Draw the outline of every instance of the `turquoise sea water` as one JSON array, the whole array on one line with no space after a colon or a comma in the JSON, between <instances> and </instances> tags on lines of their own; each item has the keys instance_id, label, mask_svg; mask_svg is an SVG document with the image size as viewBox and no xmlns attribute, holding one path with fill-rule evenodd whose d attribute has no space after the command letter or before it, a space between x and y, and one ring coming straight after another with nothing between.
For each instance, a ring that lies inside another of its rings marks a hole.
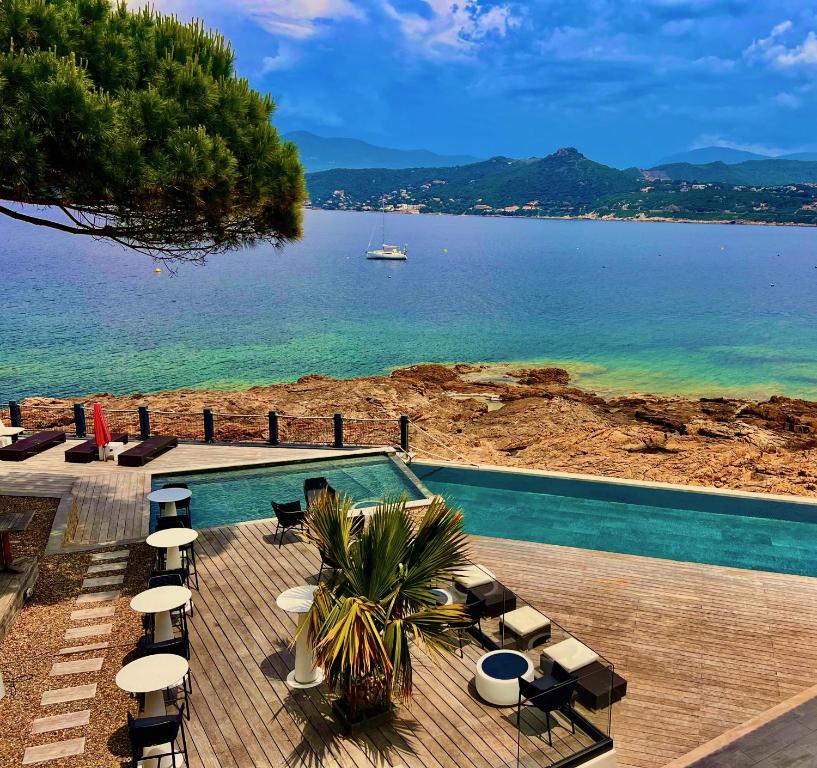
<instances>
[{"instance_id":1,"label":"turquoise sea water","mask_svg":"<svg viewBox=\"0 0 817 768\"><path fill-rule=\"evenodd\" d=\"M553 479L513 473L438 467L415 462L411 467L430 491L444 495L450 504L463 508L466 531L474 534L685 561L812 576L817 576L817 505L740 498L692 492L659 490L628 485Z\"/></svg>"},{"instance_id":2,"label":"turquoise sea water","mask_svg":"<svg viewBox=\"0 0 817 768\"><path fill-rule=\"evenodd\" d=\"M404 493L412 500L423 498L423 493L409 481L390 459L380 456L325 462L313 462L291 465L158 477L153 480L154 490L171 480L186 482L192 492L191 507L194 526L200 528L272 517L271 501L282 503L299 500L305 510L303 490L304 479L323 475L339 493L348 495L357 503L369 500L376 501L386 496ZM157 505L151 505L154 518L158 511Z\"/></svg>"},{"instance_id":3,"label":"turquoise sea water","mask_svg":"<svg viewBox=\"0 0 817 768\"><path fill-rule=\"evenodd\" d=\"M762 395L778 392L817 399L817 229L576 221L548 221L395 215L387 218L388 240L409 245L408 263L367 262L362 255L379 218L377 214L307 211L304 240L280 251L263 247L212 258L206 267L182 266L176 276L154 273L151 261L111 245L0 219L0 401L35 394L125 393L179 387L232 387L289 380L312 371L338 376L366 375L421 361L554 361L571 367L580 382L599 391L728 392Z\"/></svg>"}]
</instances>

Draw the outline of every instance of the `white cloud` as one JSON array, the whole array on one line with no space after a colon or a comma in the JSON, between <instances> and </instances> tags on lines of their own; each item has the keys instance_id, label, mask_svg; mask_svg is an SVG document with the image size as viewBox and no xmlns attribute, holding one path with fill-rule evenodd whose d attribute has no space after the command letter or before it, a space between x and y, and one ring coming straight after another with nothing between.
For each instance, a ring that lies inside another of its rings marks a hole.
<instances>
[{"instance_id":1,"label":"white cloud","mask_svg":"<svg viewBox=\"0 0 817 768\"><path fill-rule=\"evenodd\" d=\"M249 18L270 33L296 39L304 39L314 36L325 24L344 19L364 20L365 14L354 0L233 0L226 2L215 0L127 0L131 7L150 5L165 13L174 13L183 18L216 16L229 8L236 14Z\"/></svg>"},{"instance_id":2,"label":"white cloud","mask_svg":"<svg viewBox=\"0 0 817 768\"><path fill-rule=\"evenodd\" d=\"M803 42L799 45L780 53L775 60L778 65L785 68L803 65L813 65L817 64L817 35L814 31L810 31Z\"/></svg>"},{"instance_id":3,"label":"white cloud","mask_svg":"<svg viewBox=\"0 0 817 768\"><path fill-rule=\"evenodd\" d=\"M817 65L817 33L813 30L809 31L801 43L792 46L786 45L782 38L793 30L793 24L789 19L776 25L771 31L767 37L755 40L744 50L744 57L751 61L763 61L778 69L785 70L791 70L802 67L808 67Z\"/></svg>"},{"instance_id":4,"label":"white cloud","mask_svg":"<svg viewBox=\"0 0 817 768\"><path fill-rule=\"evenodd\" d=\"M480 0L465 0L459 3L448 0L426 0L429 12L426 16L404 11L400 11L388 0L383 0L383 9L398 25L404 37L427 53L434 55L467 55L472 54L479 42L493 36L502 38L522 21L519 15L509 4L483 7Z\"/></svg>"},{"instance_id":5,"label":"white cloud","mask_svg":"<svg viewBox=\"0 0 817 768\"><path fill-rule=\"evenodd\" d=\"M297 65L301 58L301 53L297 47L281 41L278 46L277 50L274 54L263 57L262 61L261 74L266 74L286 70L291 68Z\"/></svg>"},{"instance_id":6,"label":"white cloud","mask_svg":"<svg viewBox=\"0 0 817 768\"><path fill-rule=\"evenodd\" d=\"M799 108L802 102L799 97L792 93L788 92L779 92L774 98L775 102L779 105L786 108L795 109Z\"/></svg>"}]
</instances>

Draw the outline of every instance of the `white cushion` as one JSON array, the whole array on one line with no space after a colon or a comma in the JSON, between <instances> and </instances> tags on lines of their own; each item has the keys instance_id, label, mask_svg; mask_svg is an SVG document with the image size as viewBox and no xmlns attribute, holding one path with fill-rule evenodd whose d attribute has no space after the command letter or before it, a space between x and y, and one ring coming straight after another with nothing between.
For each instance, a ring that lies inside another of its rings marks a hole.
<instances>
[{"instance_id":1,"label":"white cushion","mask_svg":"<svg viewBox=\"0 0 817 768\"><path fill-rule=\"evenodd\" d=\"M0 447L10 446L12 442L10 437L4 436L0 436Z\"/></svg>"},{"instance_id":2,"label":"white cushion","mask_svg":"<svg viewBox=\"0 0 817 768\"><path fill-rule=\"evenodd\" d=\"M573 672L590 664L598 659L598 655L589 648L574 638L570 638L543 649L543 653L568 672Z\"/></svg>"},{"instance_id":3,"label":"white cushion","mask_svg":"<svg viewBox=\"0 0 817 768\"><path fill-rule=\"evenodd\" d=\"M551 624L550 619L546 616L532 607L526 605L502 615L501 619L507 629L520 637L524 637L546 628Z\"/></svg>"},{"instance_id":4,"label":"white cushion","mask_svg":"<svg viewBox=\"0 0 817 768\"><path fill-rule=\"evenodd\" d=\"M472 589L495 581L495 577L488 569L481 566L473 565L469 565L456 572L454 581L457 585L465 589Z\"/></svg>"}]
</instances>

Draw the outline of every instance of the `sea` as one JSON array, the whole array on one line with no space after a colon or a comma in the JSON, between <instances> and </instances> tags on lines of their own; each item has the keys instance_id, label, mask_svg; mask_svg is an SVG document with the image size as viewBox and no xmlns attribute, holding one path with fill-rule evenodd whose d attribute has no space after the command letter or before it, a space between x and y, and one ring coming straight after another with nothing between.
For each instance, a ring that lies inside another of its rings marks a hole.
<instances>
[{"instance_id":1,"label":"sea","mask_svg":"<svg viewBox=\"0 0 817 768\"><path fill-rule=\"evenodd\" d=\"M347 378L377 374L420 362L457 362L506 364L567 367L576 384L606 395L635 392L762 397L777 394L817 399L817 230L810 228L388 214L384 220L387 241L409 247L407 262L368 261L364 256L367 244L380 236L381 214L306 210L303 239L280 249L264 245L211 257L205 265L180 264L171 270L118 245L0 219L0 401L34 395L54 396L146 392L183 387L233 389L292 380L311 372Z\"/></svg>"}]
</instances>

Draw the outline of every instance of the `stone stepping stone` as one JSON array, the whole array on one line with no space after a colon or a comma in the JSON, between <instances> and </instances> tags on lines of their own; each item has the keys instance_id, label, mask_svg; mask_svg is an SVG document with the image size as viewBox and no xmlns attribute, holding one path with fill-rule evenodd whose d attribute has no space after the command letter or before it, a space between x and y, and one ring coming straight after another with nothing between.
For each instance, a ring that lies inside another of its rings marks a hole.
<instances>
[{"instance_id":1,"label":"stone stepping stone","mask_svg":"<svg viewBox=\"0 0 817 768\"><path fill-rule=\"evenodd\" d=\"M103 591L101 592L96 592L80 594L76 599L76 604L92 603L117 600L121 595L121 591Z\"/></svg>"},{"instance_id":2,"label":"stone stepping stone","mask_svg":"<svg viewBox=\"0 0 817 768\"><path fill-rule=\"evenodd\" d=\"M129 550L116 550L118 551L92 554L91 559L92 562L99 562L111 560L127 559L129 555Z\"/></svg>"},{"instance_id":3,"label":"stone stepping stone","mask_svg":"<svg viewBox=\"0 0 817 768\"><path fill-rule=\"evenodd\" d=\"M89 724L90 714L91 710L83 710L63 714L39 718L35 719L32 724L31 734L39 734L59 730L85 726Z\"/></svg>"},{"instance_id":4,"label":"stone stepping stone","mask_svg":"<svg viewBox=\"0 0 817 768\"><path fill-rule=\"evenodd\" d=\"M92 672L96 672L101 669L103 662L103 658L99 657L96 658L54 663L49 674L51 676L57 676Z\"/></svg>"},{"instance_id":5,"label":"stone stepping stone","mask_svg":"<svg viewBox=\"0 0 817 768\"><path fill-rule=\"evenodd\" d=\"M107 618L113 616L116 610L115 606L110 606L106 607L102 607L85 609L75 610L70 614L70 620L75 621L89 619Z\"/></svg>"},{"instance_id":6,"label":"stone stepping stone","mask_svg":"<svg viewBox=\"0 0 817 768\"><path fill-rule=\"evenodd\" d=\"M80 738L72 739L26 748L22 762L23 765L27 765L37 763L83 754L85 749L85 736Z\"/></svg>"},{"instance_id":7,"label":"stone stepping stone","mask_svg":"<svg viewBox=\"0 0 817 768\"><path fill-rule=\"evenodd\" d=\"M124 574L119 574L119 575L100 577L92 577L84 579L82 585L82 589L85 589L93 587L116 586L123 584L124 580Z\"/></svg>"},{"instance_id":8,"label":"stone stepping stone","mask_svg":"<svg viewBox=\"0 0 817 768\"><path fill-rule=\"evenodd\" d=\"M84 645L67 647L60 649L57 653L57 655L66 655L107 649L109 646L109 642L99 642Z\"/></svg>"},{"instance_id":9,"label":"stone stepping stone","mask_svg":"<svg viewBox=\"0 0 817 768\"><path fill-rule=\"evenodd\" d=\"M91 684L48 690L43 693L41 699L41 706L45 706L81 700L95 697L97 689L97 683Z\"/></svg>"},{"instance_id":10,"label":"stone stepping stone","mask_svg":"<svg viewBox=\"0 0 817 768\"><path fill-rule=\"evenodd\" d=\"M64 639L68 640L94 636L97 635L107 635L112 632L112 623L104 623L78 627L68 629L64 635Z\"/></svg>"},{"instance_id":11,"label":"stone stepping stone","mask_svg":"<svg viewBox=\"0 0 817 768\"><path fill-rule=\"evenodd\" d=\"M106 563L88 566L87 574L94 574L115 571L123 571L127 568L127 564L125 561L120 563Z\"/></svg>"}]
</instances>

